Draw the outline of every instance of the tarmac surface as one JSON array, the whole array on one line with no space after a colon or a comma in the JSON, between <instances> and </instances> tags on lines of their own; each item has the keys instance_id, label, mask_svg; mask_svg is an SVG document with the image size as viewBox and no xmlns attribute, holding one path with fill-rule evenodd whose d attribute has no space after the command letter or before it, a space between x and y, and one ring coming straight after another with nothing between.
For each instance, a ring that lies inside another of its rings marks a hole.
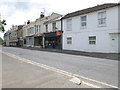
<instances>
[{"instance_id":1,"label":"tarmac surface","mask_svg":"<svg viewBox=\"0 0 120 90\"><path fill-rule=\"evenodd\" d=\"M83 84L79 85L78 85L74 83L69 81L72 78L49 70L38 67L24 62L20 61L16 59L12 58L9 56L2 54L2 88L94 88Z\"/></svg>"},{"instance_id":2,"label":"tarmac surface","mask_svg":"<svg viewBox=\"0 0 120 90\"><path fill-rule=\"evenodd\" d=\"M85 52L81 51L69 50L53 49L45 48L29 47L15 47L18 48L27 49L34 50L43 51L52 52L61 53L73 55L78 55L90 57L102 58L112 60L116 60L120 61L120 53L105 53L91 52Z\"/></svg>"},{"instance_id":3,"label":"tarmac surface","mask_svg":"<svg viewBox=\"0 0 120 90\"><path fill-rule=\"evenodd\" d=\"M62 70L69 72L73 74L76 74L80 79L84 81L92 84L95 85L102 87L117 87L118 85L118 62L117 60L107 59L91 57L79 55L75 55L60 53L53 52L47 51L40 51L39 49L37 50L26 49L11 47L3 47L2 50L3 52L7 52L23 58L25 58L35 62L39 63L56 68Z\"/></svg>"}]
</instances>

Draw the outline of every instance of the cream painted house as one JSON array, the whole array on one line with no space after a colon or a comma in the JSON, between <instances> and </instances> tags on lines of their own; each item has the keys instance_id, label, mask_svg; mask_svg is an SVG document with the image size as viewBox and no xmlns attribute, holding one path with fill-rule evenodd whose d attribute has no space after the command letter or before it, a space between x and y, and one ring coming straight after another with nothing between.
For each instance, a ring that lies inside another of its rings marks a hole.
<instances>
[{"instance_id":1,"label":"cream painted house","mask_svg":"<svg viewBox=\"0 0 120 90\"><path fill-rule=\"evenodd\" d=\"M25 29L26 35L25 33L26 41L26 45L24 46L30 47L28 46L33 47L34 47L34 39L35 29L34 24L35 26L35 21L31 22L26 24L28 25L26 25L24 31Z\"/></svg>"}]
</instances>

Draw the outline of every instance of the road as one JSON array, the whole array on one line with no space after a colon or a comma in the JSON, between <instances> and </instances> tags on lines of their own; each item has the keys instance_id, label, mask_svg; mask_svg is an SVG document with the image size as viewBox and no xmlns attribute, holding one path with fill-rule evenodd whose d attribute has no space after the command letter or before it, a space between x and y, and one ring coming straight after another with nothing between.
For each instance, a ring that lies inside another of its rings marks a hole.
<instances>
[{"instance_id":1,"label":"road","mask_svg":"<svg viewBox=\"0 0 120 90\"><path fill-rule=\"evenodd\" d=\"M18 48L12 47L4 47L3 46L2 51L10 53L18 56L24 58L40 63L62 70L72 73L79 76L80 79L93 84L97 85L101 87L117 87L118 85L118 61L112 60L103 59L90 57L82 56L73 55L57 53L52 52L48 52L32 50Z\"/></svg>"},{"instance_id":2,"label":"road","mask_svg":"<svg viewBox=\"0 0 120 90\"><path fill-rule=\"evenodd\" d=\"M74 83L69 81L71 78L72 77L67 76L54 72L53 71L38 67L34 65L29 64L24 62L11 57L4 54L2 54L3 61L2 64L3 64L2 66L3 70L2 73L2 88L91 88L91 87L84 84L79 85L75 84Z\"/></svg>"}]
</instances>

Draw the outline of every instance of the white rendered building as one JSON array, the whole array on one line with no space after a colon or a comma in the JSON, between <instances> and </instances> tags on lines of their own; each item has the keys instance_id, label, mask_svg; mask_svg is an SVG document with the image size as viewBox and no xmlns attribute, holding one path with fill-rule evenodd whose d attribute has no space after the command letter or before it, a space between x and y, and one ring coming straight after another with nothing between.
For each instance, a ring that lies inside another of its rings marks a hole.
<instances>
[{"instance_id":1,"label":"white rendered building","mask_svg":"<svg viewBox=\"0 0 120 90\"><path fill-rule=\"evenodd\" d=\"M97 6L85 9L71 13L68 14L63 17L63 49L68 50L73 50L89 52L94 52L111 53L120 53L120 47L119 49L120 43L120 26L118 21L119 17L118 19L119 13L118 15L118 10L120 10L120 4L116 3L108 3L110 4L97 5Z\"/></svg>"}]
</instances>

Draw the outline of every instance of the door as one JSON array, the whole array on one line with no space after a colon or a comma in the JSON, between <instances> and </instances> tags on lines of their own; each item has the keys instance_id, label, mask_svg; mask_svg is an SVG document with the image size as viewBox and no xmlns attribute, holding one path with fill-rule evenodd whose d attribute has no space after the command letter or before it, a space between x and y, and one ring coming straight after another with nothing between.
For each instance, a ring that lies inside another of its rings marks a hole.
<instances>
[{"instance_id":1,"label":"door","mask_svg":"<svg viewBox=\"0 0 120 90\"><path fill-rule=\"evenodd\" d=\"M110 37L110 47L111 53L118 53L118 34L111 34Z\"/></svg>"}]
</instances>

